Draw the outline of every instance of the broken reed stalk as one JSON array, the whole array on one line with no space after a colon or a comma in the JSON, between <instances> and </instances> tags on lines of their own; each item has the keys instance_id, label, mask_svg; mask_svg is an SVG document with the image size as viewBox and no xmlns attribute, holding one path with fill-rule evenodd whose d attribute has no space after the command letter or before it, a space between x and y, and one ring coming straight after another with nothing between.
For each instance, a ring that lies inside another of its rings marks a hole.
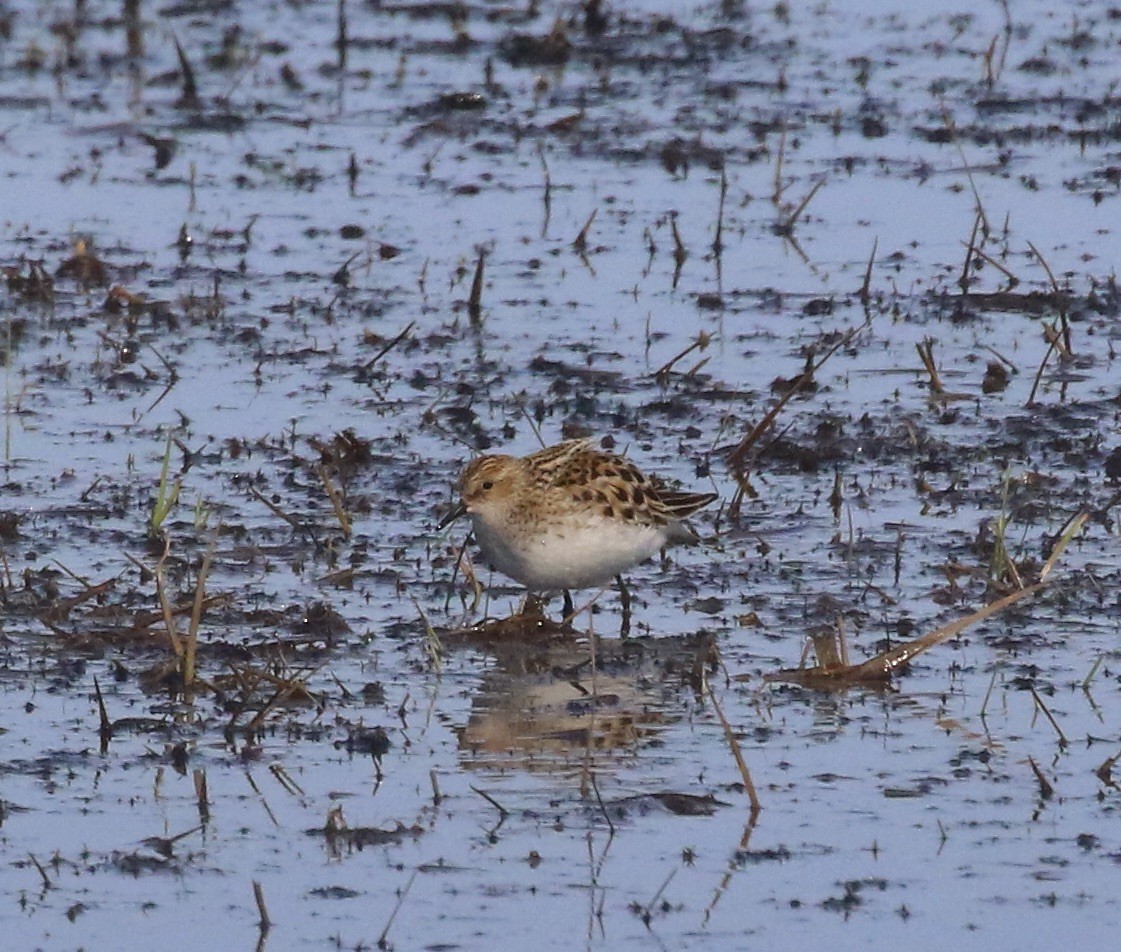
<instances>
[{"instance_id":1,"label":"broken reed stalk","mask_svg":"<svg viewBox=\"0 0 1121 952\"><path fill-rule=\"evenodd\" d=\"M743 784L751 806L751 813L753 817L758 814L761 809L761 805L738 741L712 689L711 683L706 678L705 683L709 697L724 731L725 737L742 778Z\"/></svg>"},{"instance_id":2,"label":"broken reed stalk","mask_svg":"<svg viewBox=\"0 0 1121 952\"><path fill-rule=\"evenodd\" d=\"M318 465L317 471L328 497L345 538L349 539L351 535L351 524L340 493L332 483L326 466Z\"/></svg>"},{"instance_id":3,"label":"broken reed stalk","mask_svg":"<svg viewBox=\"0 0 1121 952\"><path fill-rule=\"evenodd\" d=\"M481 299L484 281L486 251L485 247L479 247L477 260L468 301L468 312L471 324L475 328L481 327L482 322Z\"/></svg>"},{"instance_id":4,"label":"broken reed stalk","mask_svg":"<svg viewBox=\"0 0 1121 952\"><path fill-rule=\"evenodd\" d=\"M258 926L260 933L267 933L271 927L271 921L268 912L262 887L259 881L253 880L252 885L253 893L259 916Z\"/></svg>"},{"instance_id":5,"label":"broken reed stalk","mask_svg":"<svg viewBox=\"0 0 1121 952\"><path fill-rule=\"evenodd\" d=\"M393 923L403 903L409 892L417 874L417 870L414 869L408 881L399 894L397 902L394 907L385 926L380 935L376 943L379 950L386 950L390 947L388 940L388 934Z\"/></svg>"}]
</instances>

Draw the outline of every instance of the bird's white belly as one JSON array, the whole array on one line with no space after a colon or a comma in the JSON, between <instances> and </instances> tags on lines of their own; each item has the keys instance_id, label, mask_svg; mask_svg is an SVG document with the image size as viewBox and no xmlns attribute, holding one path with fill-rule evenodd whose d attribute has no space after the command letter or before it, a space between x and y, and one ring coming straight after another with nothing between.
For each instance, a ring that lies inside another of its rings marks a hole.
<instances>
[{"instance_id":1,"label":"bird's white belly","mask_svg":"<svg viewBox=\"0 0 1121 952\"><path fill-rule=\"evenodd\" d=\"M497 531L482 519L473 516L477 541L488 562L497 570L535 591L550 591L604 586L620 573L656 554L665 544L665 533L657 527L621 524L617 521L596 520L583 525L551 528L547 531L516 533Z\"/></svg>"}]
</instances>

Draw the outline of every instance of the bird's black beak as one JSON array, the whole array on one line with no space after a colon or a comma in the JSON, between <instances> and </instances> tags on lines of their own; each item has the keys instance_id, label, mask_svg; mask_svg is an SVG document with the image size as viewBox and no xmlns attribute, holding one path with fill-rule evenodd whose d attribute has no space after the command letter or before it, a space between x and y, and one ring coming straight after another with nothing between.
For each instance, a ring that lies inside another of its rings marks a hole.
<instances>
[{"instance_id":1,"label":"bird's black beak","mask_svg":"<svg viewBox=\"0 0 1121 952\"><path fill-rule=\"evenodd\" d=\"M441 519L437 526L438 530L442 531L455 521L468 513L464 503L460 501Z\"/></svg>"}]
</instances>

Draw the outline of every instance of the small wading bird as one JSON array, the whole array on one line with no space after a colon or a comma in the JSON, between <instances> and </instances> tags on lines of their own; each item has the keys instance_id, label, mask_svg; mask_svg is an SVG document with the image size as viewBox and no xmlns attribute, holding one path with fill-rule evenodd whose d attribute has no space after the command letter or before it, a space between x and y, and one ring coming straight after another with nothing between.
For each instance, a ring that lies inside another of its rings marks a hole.
<instances>
[{"instance_id":1,"label":"small wading bird","mask_svg":"<svg viewBox=\"0 0 1121 952\"><path fill-rule=\"evenodd\" d=\"M457 482L462 502L440 523L441 528L465 514L471 518L477 542L489 565L525 586L532 593L564 591L566 616L572 612L569 590L604 586L617 578L623 603L623 633L629 629L629 596L620 574L672 544L695 542L698 536L684 520L717 498L716 494L673 491L656 478L642 473L630 460L595 448L590 440L570 440L520 458L506 455L483 455L469 462Z\"/></svg>"}]
</instances>

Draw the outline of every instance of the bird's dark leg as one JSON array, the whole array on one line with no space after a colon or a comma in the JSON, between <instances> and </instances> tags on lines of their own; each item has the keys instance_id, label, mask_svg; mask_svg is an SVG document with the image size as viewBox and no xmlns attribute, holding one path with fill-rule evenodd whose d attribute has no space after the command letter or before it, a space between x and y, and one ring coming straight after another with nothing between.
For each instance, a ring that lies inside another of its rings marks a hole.
<instances>
[{"instance_id":1,"label":"bird's dark leg","mask_svg":"<svg viewBox=\"0 0 1121 952\"><path fill-rule=\"evenodd\" d=\"M616 579L620 595L620 599L622 615L620 629L620 635L623 639L629 636L631 625L631 610L632 602L630 593L622 576L620 574Z\"/></svg>"},{"instance_id":2,"label":"bird's dark leg","mask_svg":"<svg viewBox=\"0 0 1121 952\"><path fill-rule=\"evenodd\" d=\"M569 590L563 590L563 605L562 607L563 617L566 622L572 617L575 612L575 608L571 594Z\"/></svg>"}]
</instances>

